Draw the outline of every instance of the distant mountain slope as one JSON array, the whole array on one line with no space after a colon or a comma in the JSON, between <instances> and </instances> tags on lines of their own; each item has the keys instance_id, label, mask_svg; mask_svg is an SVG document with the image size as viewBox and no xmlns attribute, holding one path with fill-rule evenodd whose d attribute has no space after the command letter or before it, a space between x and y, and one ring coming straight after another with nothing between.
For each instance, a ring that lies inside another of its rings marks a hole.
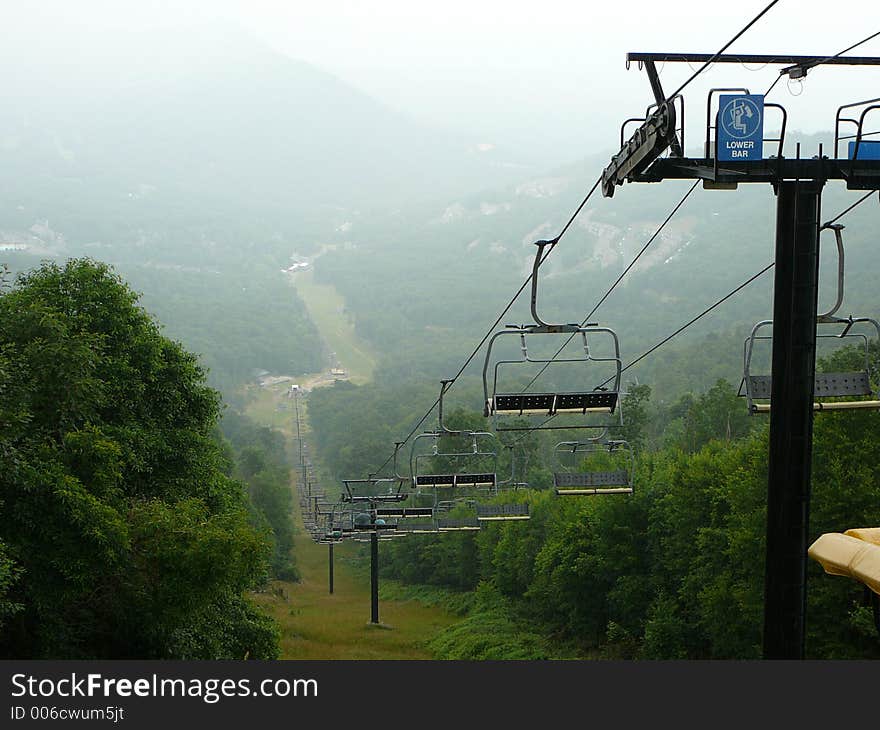
<instances>
[{"instance_id":1,"label":"distant mountain slope","mask_svg":"<svg viewBox=\"0 0 880 730\"><path fill-rule=\"evenodd\" d=\"M555 236L576 208L608 159L596 154L583 161L516 184L450 198L431 207L411 208L383 221L363 222L344 234L349 246L318 261L314 275L332 282L343 292L361 334L388 355L384 372L442 377L454 371L531 269L535 240ZM624 361L630 360L768 264L774 257L775 199L770 185L743 185L737 192L696 190L591 319L614 328L620 336ZM628 185L610 200L594 196L540 272L539 310L547 321L570 322L585 318L689 188L689 183ZM772 273L768 273L630 373L669 383L672 390L701 389L722 375L735 379L741 367L741 343L752 324L771 315ZM875 196L845 218L847 262L845 313L876 316L880 311L876 284L880 274L874 243L880 216ZM861 196L838 183L828 183L823 202L823 220L831 218ZM832 302L836 268L832 238L823 238L821 304ZM503 322L530 322L527 291ZM363 281L384 281L380 298Z\"/></svg>"},{"instance_id":2,"label":"distant mountain slope","mask_svg":"<svg viewBox=\"0 0 880 730\"><path fill-rule=\"evenodd\" d=\"M96 220L130 228L188 224L205 220L234 221L243 217L285 231L332 217L338 209L393 207L415 200L511 179L511 171L498 160L498 150L481 151L476 141L458 138L422 126L321 70L274 52L244 34L227 28L208 28L195 33L166 31L116 37L98 45L71 44L44 52L7 46L0 53L5 72L0 91L0 229L49 219L71 239L108 235Z\"/></svg>"}]
</instances>

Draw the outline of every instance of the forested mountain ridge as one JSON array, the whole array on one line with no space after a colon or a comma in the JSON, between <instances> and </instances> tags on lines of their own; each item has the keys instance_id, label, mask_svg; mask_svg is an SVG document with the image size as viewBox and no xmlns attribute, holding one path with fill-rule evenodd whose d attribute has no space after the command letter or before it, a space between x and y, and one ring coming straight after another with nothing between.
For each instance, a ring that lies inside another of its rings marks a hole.
<instances>
[{"instance_id":1,"label":"forested mountain ridge","mask_svg":"<svg viewBox=\"0 0 880 730\"><path fill-rule=\"evenodd\" d=\"M12 43L1 52L15 74L0 92L11 111L0 123L0 244L13 268L28 268L38 257L88 255L114 264L138 288L175 335L204 352L224 389L254 369L309 371L320 368L321 346L298 302L277 311L266 298L247 296L265 281L280 302L284 281L277 270L290 264L292 254L309 256L327 243L337 245L316 267L316 278L339 288L362 337L389 356L386 371L440 376L455 367L458 356L527 273L535 240L558 232L607 161L610 149L559 169L531 171L515 164L517 151L492 149L417 123L316 68L274 52L240 32L217 26L192 34L184 31L123 35L102 46L60 48L45 61L22 54ZM625 357L651 345L659 323L671 329L760 268L772 257L773 199L769 188L745 186L737 193L696 190L594 318L620 331ZM566 321L586 315L688 187L683 184L629 185L610 201L595 195L542 271L541 305L548 317ZM769 311L770 276L766 276L670 348L712 351L719 363L736 361L736 346L713 347L736 340ZM872 284L880 274L866 240L867 207L853 213L846 235L850 268L847 304L870 314ZM239 354L216 352L222 330L211 324L244 316L259 339L261 329L278 333L288 321L300 346L279 358L250 352L239 336L232 339ZM708 364L704 371L672 376L649 361L633 372L677 393L735 376L736 368ZM826 208L843 208L847 195L832 184L826 196ZM217 318L195 315L199 301L217 300ZM800 138L806 151L819 141L788 130L789 147ZM525 321L528 312L519 305L509 321ZM58 64L66 52L74 62Z\"/></svg>"},{"instance_id":2,"label":"forested mountain ridge","mask_svg":"<svg viewBox=\"0 0 880 730\"><path fill-rule=\"evenodd\" d=\"M388 368L438 377L453 371L531 269L535 239L553 237L567 221L608 159L595 154L575 164L520 183L402 211L381 220L361 221L345 234L346 249L321 258L315 276L338 286L362 335L389 354ZM592 318L619 332L624 359L631 359L771 262L774 254L775 200L770 186L742 186L738 192L706 191L699 184ZM659 228L690 187L689 183L627 185L611 201L595 194L541 270L539 303L546 320L581 321ZM661 356L641 364L631 375L649 379L674 394L707 387L720 377L736 378L741 358L740 343L753 323L770 315L772 273L765 275L665 349ZM874 286L880 272L871 244L877 213L876 201L867 201L844 220L847 263L845 307L855 314L877 314ZM823 234L821 300L832 301L836 261L831 234ZM823 203L824 218L832 218L857 198L838 184L829 184ZM529 321L527 298L524 294L504 322ZM381 300L371 296L359 283L368 278L396 285L384 287ZM658 364L670 353L675 359L700 365L685 372ZM804 137L805 150L820 139ZM700 350L708 356L693 359Z\"/></svg>"},{"instance_id":3,"label":"forested mountain ridge","mask_svg":"<svg viewBox=\"0 0 880 730\"><path fill-rule=\"evenodd\" d=\"M36 55L12 39L0 51L8 76L0 95L7 112L0 121L0 255L16 272L30 268L42 259L87 256L111 263L138 289L169 332L203 355L213 383L229 394L257 369L295 374L320 370L325 360L322 343L280 269L290 265L292 254L309 255L325 240L336 241L361 215L515 178L506 152L481 148L476 140L425 127L317 68L278 53L236 29L218 25L191 32L165 30L105 37L93 44L71 35L49 53Z\"/></svg>"},{"instance_id":4,"label":"forested mountain ridge","mask_svg":"<svg viewBox=\"0 0 880 730\"><path fill-rule=\"evenodd\" d=\"M318 68L277 53L234 28L215 26L192 31L157 31L108 37L92 47L73 38L43 57L25 52L11 42L0 55L8 74L0 98L8 112L0 122L0 228L27 228L37 220L48 219L70 239L120 248L130 245L118 233L155 228L158 221L177 227L213 222L235 226L236 219L246 216L245 229L271 226L287 235L302 235L344 211L396 202L512 178L494 152L481 152L474 141L424 127Z\"/></svg>"}]
</instances>

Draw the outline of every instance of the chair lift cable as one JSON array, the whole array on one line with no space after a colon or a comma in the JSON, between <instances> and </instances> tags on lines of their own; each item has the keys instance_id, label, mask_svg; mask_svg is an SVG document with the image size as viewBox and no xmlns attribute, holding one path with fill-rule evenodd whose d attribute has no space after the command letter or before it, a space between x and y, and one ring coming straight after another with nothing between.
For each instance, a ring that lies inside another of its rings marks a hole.
<instances>
[{"instance_id":1,"label":"chair lift cable","mask_svg":"<svg viewBox=\"0 0 880 730\"><path fill-rule=\"evenodd\" d=\"M733 290L714 303L669 335L633 360L622 368L624 372L661 347L704 316L709 313L775 266L775 261L771 263L742 283ZM551 416L536 427L529 430L511 445L514 445L534 431L540 428L556 416ZM601 387L608 383L610 379L596 386Z\"/></svg>"},{"instance_id":2,"label":"chair lift cable","mask_svg":"<svg viewBox=\"0 0 880 730\"><path fill-rule=\"evenodd\" d=\"M784 75L796 68L800 69L805 73L801 74L805 77L808 70L837 58L846 53L872 40L880 35L880 31L877 31L860 41L833 55L829 56L806 63L800 64L793 66L786 67L780 70L780 75Z\"/></svg>"},{"instance_id":3,"label":"chair lift cable","mask_svg":"<svg viewBox=\"0 0 880 730\"><path fill-rule=\"evenodd\" d=\"M874 194L874 190L868 192L860 199L840 213L834 218L825 223L821 228L825 228L829 227L836 222Z\"/></svg>"},{"instance_id":4,"label":"chair lift cable","mask_svg":"<svg viewBox=\"0 0 880 730\"><path fill-rule=\"evenodd\" d=\"M624 367L624 371L628 369L663 345L732 296L773 267L776 263L771 263L724 297L715 303L663 340ZM672 94L666 98L671 98L679 94L698 76L733 44L737 40L741 37L759 20L780 1L773 0L768 5L734 36L715 54L698 69ZM455 383L479 351L482 346L491 335L494 329L498 325L522 292L527 287L531 281L533 274L530 274L497 318L491 327L471 353L452 380L450 386ZM548 257L559 241L565 234L598 187L601 181L601 176L589 191L556 238L551 239L551 245L542 259L541 264ZM439 402L438 398L409 433L401 443L406 443L424 422ZM812 65L817 65L842 54L876 37L880 31L833 56L822 60ZM649 242L653 240L696 187L696 182L682 199L655 235ZM606 294L587 319L591 316L635 262L635 259ZM376 473L381 472L391 460L392 456L389 456ZM526 432L523 437L517 439L512 443L517 443L539 426ZM767 93L776 85L774 81ZM855 207L855 205L849 208L845 213ZM555 417L551 416L544 423ZM869 197L868 195L856 204Z\"/></svg>"},{"instance_id":5,"label":"chair lift cable","mask_svg":"<svg viewBox=\"0 0 880 730\"><path fill-rule=\"evenodd\" d=\"M533 271L525 280L504 308L454 376L450 380L449 389L453 385L469 365L521 294L532 281ZM569 229L586 204L591 198L601 183L601 175L592 186L556 237L551 240L551 244L539 262L543 263ZM439 404L440 398L438 397L408 434L400 443L405 444L409 441ZM381 473L393 457L392 453L375 473Z\"/></svg>"},{"instance_id":6,"label":"chair lift cable","mask_svg":"<svg viewBox=\"0 0 880 730\"><path fill-rule=\"evenodd\" d=\"M806 75L806 71L810 69L823 64L830 60L837 58L846 53L880 36L880 31L878 31L841 51L833 55L820 59L808 64L804 64L799 67L804 71L804 76ZM767 96L782 78L791 70L796 67L791 66L781 69L777 77L765 93L764 96Z\"/></svg>"},{"instance_id":7,"label":"chair lift cable","mask_svg":"<svg viewBox=\"0 0 880 730\"><path fill-rule=\"evenodd\" d=\"M666 218L647 241L642 248L587 315L581 322L581 326L585 326L621 281L634 266L645 252L659 235L697 187L700 181L698 179L673 208ZM543 367L521 391L526 392L546 370L550 363L546 363ZM573 333L560 347L551 358L551 362L557 358L574 337Z\"/></svg>"},{"instance_id":8,"label":"chair lift cable","mask_svg":"<svg viewBox=\"0 0 880 730\"><path fill-rule=\"evenodd\" d=\"M711 305L679 328L626 365L623 370L627 370L652 353L664 345L676 336L736 294L761 276L775 266L775 262L771 262L766 266L734 289Z\"/></svg>"},{"instance_id":9,"label":"chair lift cable","mask_svg":"<svg viewBox=\"0 0 880 730\"><path fill-rule=\"evenodd\" d=\"M667 95L667 99L671 99L679 94L698 76L731 46L737 40L743 35L774 6L780 1L778 0L773 0L756 16L734 36L715 54L691 75L674 93Z\"/></svg>"}]
</instances>

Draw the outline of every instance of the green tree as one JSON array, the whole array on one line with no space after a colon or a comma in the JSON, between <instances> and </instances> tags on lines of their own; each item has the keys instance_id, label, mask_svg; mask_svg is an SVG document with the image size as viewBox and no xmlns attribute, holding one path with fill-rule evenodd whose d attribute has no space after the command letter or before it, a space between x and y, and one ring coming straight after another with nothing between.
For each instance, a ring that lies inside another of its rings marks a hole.
<instances>
[{"instance_id":1,"label":"green tree","mask_svg":"<svg viewBox=\"0 0 880 730\"><path fill-rule=\"evenodd\" d=\"M641 450L644 446L649 419L647 406L651 397L651 387L644 384L630 384L627 394L622 400L621 406L624 420L623 425L615 430L615 435L626 441L636 450Z\"/></svg>"},{"instance_id":2,"label":"green tree","mask_svg":"<svg viewBox=\"0 0 880 730\"><path fill-rule=\"evenodd\" d=\"M220 396L206 385L196 357L162 335L159 326L137 303L137 297L106 265L89 260L71 260L62 267L51 262L18 277L14 287L0 298L0 416L0 536L19 574L0 566L0 598L20 606L0 639L0 653L17 657L200 658L273 657L278 652L274 626L248 603L244 595L264 578L269 547L266 534L252 528L245 488L227 475L226 457L215 439Z\"/></svg>"},{"instance_id":3,"label":"green tree","mask_svg":"<svg viewBox=\"0 0 880 730\"><path fill-rule=\"evenodd\" d=\"M667 444L678 446L688 451L695 452L711 440L716 439L729 442L747 435L752 425L748 413L736 391L727 380L719 379L712 388L698 396L686 394L674 405L669 410L669 420L678 425L669 430Z\"/></svg>"}]
</instances>

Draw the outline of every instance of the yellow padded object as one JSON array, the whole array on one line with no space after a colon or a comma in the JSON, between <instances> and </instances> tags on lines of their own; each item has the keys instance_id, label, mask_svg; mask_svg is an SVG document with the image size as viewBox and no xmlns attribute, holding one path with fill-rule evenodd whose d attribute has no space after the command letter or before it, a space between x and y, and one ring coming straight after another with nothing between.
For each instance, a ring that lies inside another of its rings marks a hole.
<instances>
[{"instance_id":1,"label":"yellow padded object","mask_svg":"<svg viewBox=\"0 0 880 730\"><path fill-rule=\"evenodd\" d=\"M828 533L820 536L808 549L808 556L821 564L825 572L833 575L852 576L851 565L853 559L865 544L856 538L837 533Z\"/></svg>"},{"instance_id":2,"label":"yellow padded object","mask_svg":"<svg viewBox=\"0 0 880 730\"><path fill-rule=\"evenodd\" d=\"M862 555L858 562L854 567L854 577L866 585L874 592L880 595L880 546L869 544L870 549Z\"/></svg>"},{"instance_id":3,"label":"yellow padded object","mask_svg":"<svg viewBox=\"0 0 880 730\"><path fill-rule=\"evenodd\" d=\"M847 530L844 534L876 545L880 545L880 527L874 528L855 528Z\"/></svg>"},{"instance_id":4,"label":"yellow padded object","mask_svg":"<svg viewBox=\"0 0 880 730\"><path fill-rule=\"evenodd\" d=\"M863 583L880 596L880 545L869 542L850 535L837 533L828 533L819 537L810 547L808 551L809 556L821 564L826 573L851 577Z\"/></svg>"}]
</instances>

